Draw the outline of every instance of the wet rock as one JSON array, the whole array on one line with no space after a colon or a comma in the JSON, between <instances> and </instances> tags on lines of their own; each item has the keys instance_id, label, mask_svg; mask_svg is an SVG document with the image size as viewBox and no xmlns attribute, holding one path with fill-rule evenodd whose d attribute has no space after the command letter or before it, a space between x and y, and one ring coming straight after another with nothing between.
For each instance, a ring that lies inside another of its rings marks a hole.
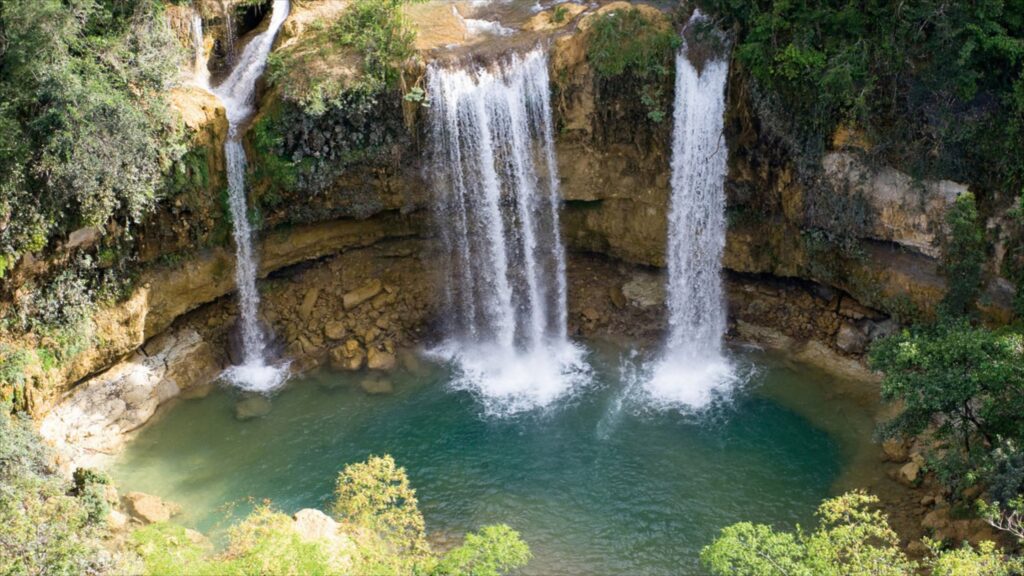
<instances>
[{"instance_id":1,"label":"wet rock","mask_svg":"<svg viewBox=\"0 0 1024 576\"><path fill-rule=\"evenodd\" d=\"M394 387L391 381L387 379L379 377L369 377L364 379L360 382L360 386L364 392L370 395L377 395L390 394L394 392Z\"/></svg>"},{"instance_id":2,"label":"wet rock","mask_svg":"<svg viewBox=\"0 0 1024 576\"><path fill-rule=\"evenodd\" d=\"M386 371L394 369L397 363L395 355L387 351L380 350L375 347L371 347L367 353L367 365L370 370L381 370Z\"/></svg>"},{"instance_id":3,"label":"wet rock","mask_svg":"<svg viewBox=\"0 0 1024 576\"><path fill-rule=\"evenodd\" d=\"M609 288L609 297L615 308L622 309L626 307L627 303L626 297L624 295L620 286L613 286Z\"/></svg>"},{"instance_id":4,"label":"wet rock","mask_svg":"<svg viewBox=\"0 0 1024 576\"><path fill-rule=\"evenodd\" d=\"M343 307L347 310L351 310L359 306L365 302L378 295L383 289L383 285L379 279L373 279L359 288L343 295Z\"/></svg>"},{"instance_id":5,"label":"wet rock","mask_svg":"<svg viewBox=\"0 0 1024 576\"><path fill-rule=\"evenodd\" d=\"M237 402L235 406L235 418L240 421L246 421L265 416L270 413L272 406L271 401L262 395L254 395L245 398Z\"/></svg>"},{"instance_id":6,"label":"wet rock","mask_svg":"<svg viewBox=\"0 0 1024 576\"><path fill-rule=\"evenodd\" d=\"M343 339L347 331L343 322L339 321L329 321L324 327L324 336L331 340L339 340Z\"/></svg>"},{"instance_id":7,"label":"wet rock","mask_svg":"<svg viewBox=\"0 0 1024 576\"><path fill-rule=\"evenodd\" d=\"M344 345L333 348L329 354L330 364L334 369L355 371L361 369L366 358L366 354L357 340L353 339L348 339Z\"/></svg>"},{"instance_id":8,"label":"wet rock","mask_svg":"<svg viewBox=\"0 0 1024 576\"><path fill-rule=\"evenodd\" d=\"M156 496L140 492L130 492L124 496L125 507L130 517L144 524L148 524L168 521L173 516L180 512L180 507L175 504L166 502Z\"/></svg>"}]
</instances>

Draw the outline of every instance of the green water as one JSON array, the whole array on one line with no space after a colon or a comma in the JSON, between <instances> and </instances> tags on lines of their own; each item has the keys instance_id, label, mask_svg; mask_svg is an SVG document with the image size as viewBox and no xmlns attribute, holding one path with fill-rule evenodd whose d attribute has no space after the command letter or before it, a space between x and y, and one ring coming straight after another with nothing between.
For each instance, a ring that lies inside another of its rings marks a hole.
<instances>
[{"instance_id":1,"label":"green water","mask_svg":"<svg viewBox=\"0 0 1024 576\"><path fill-rule=\"evenodd\" d=\"M234 418L235 394L221 389L202 400L181 401L140 434L111 469L121 489L154 493L183 505L182 523L215 534L224 527L226 510L238 516L250 510L250 499L268 499L288 513L307 507L328 508L336 475L345 464L388 452L405 468L418 493L429 531L436 542L450 542L485 524L503 522L520 531L535 555L525 574L699 574L697 555L721 527L743 519L788 527L808 520L819 501L829 495L844 466L854 458L850 431L871 420L840 399L798 406L785 398L818 398L827 386L820 377L794 371L766 357L745 355L738 361L759 367L749 383L727 403L698 416L650 409L632 401L619 375L620 351L606 349L591 356L595 379L586 389L551 409L510 418L485 417L476 397L446 389L447 373L441 368L394 375L395 393L370 397L358 387L359 376L321 372L293 383L273 399L272 411L262 418L241 422Z\"/></svg>"}]
</instances>

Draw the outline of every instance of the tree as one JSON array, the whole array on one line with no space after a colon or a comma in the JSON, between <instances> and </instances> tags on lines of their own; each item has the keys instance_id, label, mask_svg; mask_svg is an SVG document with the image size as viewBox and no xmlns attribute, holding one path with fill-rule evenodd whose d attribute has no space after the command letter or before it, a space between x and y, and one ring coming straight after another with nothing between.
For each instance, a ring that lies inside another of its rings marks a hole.
<instances>
[{"instance_id":1,"label":"tree","mask_svg":"<svg viewBox=\"0 0 1024 576\"><path fill-rule=\"evenodd\" d=\"M936 576L1010 576L1024 569L1024 561L1019 558L1009 558L997 551L991 542L984 543L976 550L966 545L960 549L942 550L936 542L928 542L933 555L922 566L906 557L899 545L899 538L889 525L885 515L874 508L878 501L875 497L856 491L823 502L818 510L819 525L810 534L797 527L796 532L778 532L768 526L740 523L723 529L720 536L701 551L701 561L713 574L735 576L913 576L923 567Z\"/></svg>"},{"instance_id":2,"label":"tree","mask_svg":"<svg viewBox=\"0 0 1024 576\"><path fill-rule=\"evenodd\" d=\"M427 554L430 550L426 540L424 520L419 510L415 492L410 486L404 468L398 467L391 456L372 456L367 461L346 466L337 479L336 500L333 511L337 518L354 524L373 528L392 544L397 550L418 556Z\"/></svg>"},{"instance_id":3,"label":"tree","mask_svg":"<svg viewBox=\"0 0 1024 576\"><path fill-rule=\"evenodd\" d=\"M483 527L477 534L468 534L463 544L447 553L432 572L433 576L498 576L526 565L532 556L528 547L521 539L518 532L503 524Z\"/></svg>"},{"instance_id":4,"label":"tree","mask_svg":"<svg viewBox=\"0 0 1024 576\"><path fill-rule=\"evenodd\" d=\"M882 434L889 437L913 436L928 430L935 441L935 458L946 483L953 486L962 483L969 485L979 480L977 475L987 464L990 452L1001 438L1021 442L1024 438L1024 362L1024 337L1013 331L992 331L971 326L966 320L950 320L937 325L906 330L876 344L870 354L871 367L883 371L882 394L886 400L902 403L903 411L883 426Z\"/></svg>"}]
</instances>

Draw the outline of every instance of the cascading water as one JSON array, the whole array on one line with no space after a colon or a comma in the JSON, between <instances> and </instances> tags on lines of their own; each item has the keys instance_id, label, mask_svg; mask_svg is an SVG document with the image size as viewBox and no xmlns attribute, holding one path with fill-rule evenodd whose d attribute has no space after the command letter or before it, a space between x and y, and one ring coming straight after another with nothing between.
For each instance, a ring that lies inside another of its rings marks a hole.
<instances>
[{"instance_id":1,"label":"cascading water","mask_svg":"<svg viewBox=\"0 0 1024 576\"><path fill-rule=\"evenodd\" d=\"M676 58L676 85L672 157L671 200L668 241L668 292L669 331L662 357L647 385L647 390L656 400L696 408L705 406L733 380L731 367L722 354L722 341L726 326L721 270L726 228L724 182L728 149L724 140L725 89L728 72L728 61L715 55L708 58L700 69L692 63L685 40ZM687 27L703 22L706 17L696 10Z\"/></svg>"},{"instance_id":2,"label":"cascading water","mask_svg":"<svg viewBox=\"0 0 1024 576\"><path fill-rule=\"evenodd\" d=\"M236 251L236 281L239 297L239 328L242 346L242 363L228 369L224 376L238 387L251 391L268 392L282 384L287 374L287 365L269 365L265 356L265 336L258 320L259 296L256 284L258 266L252 242L253 233L248 219L245 180L247 160L241 139L245 124L254 112L255 83L263 72L276 34L287 17L290 8L288 0L274 0L270 25L266 30L253 38L245 47L236 65L227 78L213 90L224 104L229 124L229 132L225 147L229 200Z\"/></svg>"},{"instance_id":3,"label":"cascading water","mask_svg":"<svg viewBox=\"0 0 1024 576\"><path fill-rule=\"evenodd\" d=\"M548 404L575 388L585 370L581 351L566 339L566 311L565 262L558 221L559 195L551 114L547 54L538 48L492 69L471 71L432 65L428 71L436 214L445 248L446 298L449 313L448 340L437 352L455 360L462 374L458 385L481 394L490 412L510 413Z\"/></svg>"},{"instance_id":4,"label":"cascading water","mask_svg":"<svg viewBox=\"0 0 1024 576\"><path fill-rule=\"evenodd\" d=\"M198 11L194 11L192 16L191 31L193 46L193 65L194 81L199 87L208 88L209 84L209 72L205 53L204 42L204 36L202 18Z\"/></svg>"}]
</instances>

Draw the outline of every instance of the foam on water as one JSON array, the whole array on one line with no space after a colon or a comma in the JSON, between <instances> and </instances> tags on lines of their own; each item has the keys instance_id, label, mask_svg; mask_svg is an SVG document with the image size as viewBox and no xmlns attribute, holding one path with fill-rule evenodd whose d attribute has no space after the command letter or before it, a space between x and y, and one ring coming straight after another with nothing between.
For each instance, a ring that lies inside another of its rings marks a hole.
<instances>
[{"instance_id":1,"label":"foam on water","mask_svg":"<svg viewBox=\"0 0 1024 576\"><path fill-rule=\"evenodd\" d=\"M573 391L586 369L582 351L566 339L566 271L558 217L560 199L551 113L547 53L538 48L524 55L516 55L490 68L451 68L433 65L428 70L435 217L444 247L442 264L447 312L446 343L434 351L458 364L457 388L473 390L483 399L489 412L506 414L548 405Z\"/></svg>"},{"instance_id":2,"label":"foam on water","mask_svg":"<svg viewBox=\"0 0 1024 576\"><path fill-rule=\"evenodd\" d=\"M727 148L724 138L725 88L728 75L728 60L717 56L709 58L699 71L690 58L685 40L676 58L676 76L672 158L671 199L668 241L668 286L667 295L669 332L662 355L644 388L656 403L700 410L733 384L734 374L728 360L722 353L722 340L727 325L721 274L721 263L726 231L724 180L726 172ZM697 10L687 26L707 18Z\"/></svg>"}]
</instances>

